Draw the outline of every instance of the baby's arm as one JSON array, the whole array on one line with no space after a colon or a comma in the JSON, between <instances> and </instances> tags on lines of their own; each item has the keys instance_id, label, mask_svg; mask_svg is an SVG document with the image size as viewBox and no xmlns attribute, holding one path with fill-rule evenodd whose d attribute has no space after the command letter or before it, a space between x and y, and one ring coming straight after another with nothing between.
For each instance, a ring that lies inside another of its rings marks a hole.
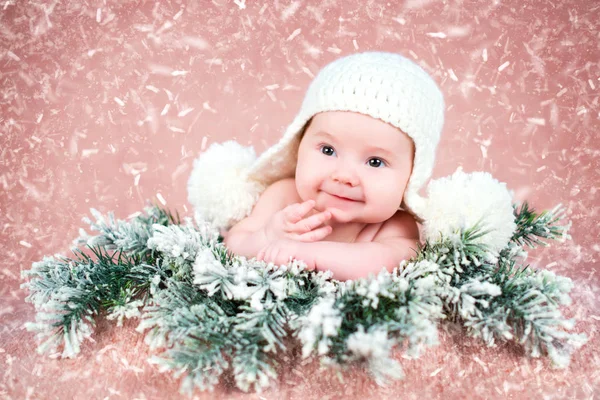
<instances>
[{"instance_id":1,"label":"baby's arm","mask_svg":"<svg viewBox=\"0 0 600 400\"><path fill-rule=\"evenodd\" d=\"M269 244L266 237L265 230L265 224L274 213L284 208L290 201L290 185L295 184L288 179L283 179L272 184L265 190L252 210L251 215L234 225L224 236L224 243L228 249L237 255L249 258L255 257L261 249Z\"/></svg>"},{"instance_id":2,"label":"baby's arm","mask_svg":"<svg viewBox=\"0 0 600 400\"><path fill-rule=\"evenodd\" d=\"M371 273L377 275L384 266L390 272L398 265L400 260L408 259L415 256L416 240L403 238L398 238L389 243L377 242L355 243L345 243L326 241L307 243L310 253L315 255L315 262L317 270L330 270L333 274L333 278L342 281L350 279L366 278Z\"/></svg>"},{"instance_id":3,"label":"baby's arm","mask_svg":"<svg viewBox=\"0 0 600 400\"><path fill-rule=\"evenodd\" d=\"M338 243L326 241L306 244L310 247L310 255L314 255L314 261L318 270L331 270L335 279L344 280L366 277L371 273L378 274L384 266L390 273L402 260L406 260L415 256L419 245L419 230L415 219L406 212L402 212L395 215L384 223L372 242L364 243Z\"/></svg>"}]
</instances>

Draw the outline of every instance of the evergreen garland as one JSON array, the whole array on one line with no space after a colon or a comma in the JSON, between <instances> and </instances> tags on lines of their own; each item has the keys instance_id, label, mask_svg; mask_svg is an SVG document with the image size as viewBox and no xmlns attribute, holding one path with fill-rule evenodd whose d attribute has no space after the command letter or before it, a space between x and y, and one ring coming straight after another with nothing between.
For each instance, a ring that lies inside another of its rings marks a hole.
<instances>
[{"instance_id":1,"label":"evergreen garland","mask_svg":"<svg viewBox=\"0 0 600 400\"><path fill-rule=\"evenodd\" d=\"M40 342L38 353L61 352L62 357L74 357L79 353L82 342L93 334L95 316L104 312L120 326L124 318L140 318L138 331L145 334L145 341L157 354L150 359L163 371L170 371L177 377L183 375L181 391L212 390L226 370L232 370L237 387L244 391L262 391L277 374L278 365L273 355L287 350L284 341L288 336L301 341L303 359L315 354L324 364L340 367L356 362L362 363L380 386L403 376L401 364L389 355L394 346L405 345L408 355L416 358L425 348L438 344L438 323L443 319L460 322L469 335L482 338L489 347L499 341L514 340L523 345L529 357L547 355L556 367L567 367L573 351L585 343L587 336L568 332L575 323L562 317L559 306L570 304L571 280L548 271L537 271L518 265L526 256L523 246L548 245L542 239L566 239L568 226L556 226L563 210L559 207L537 215L525 202L521 208L513 206L517 228L508 245L496 257L477 239L488 233L478 226L430 241L419 247L415 258L403 262L390 273L384 269L376 276L345 282L335 281L327 271L306 271L302 262L295 261L279 267L233 255L225 247L217 231L205 222L186 218L184 223L167 211L153 205L127 222L90 210L97 222L83 218L98 234L90 237L83 229L74 244L84 244L93 254L87 255L77 247L72 250L76 258L46 257L21 274L29 280L21 285L30 291L26 300L36 306L36 319L25 327L36 333Z\"/></svg>"}]
</instances>

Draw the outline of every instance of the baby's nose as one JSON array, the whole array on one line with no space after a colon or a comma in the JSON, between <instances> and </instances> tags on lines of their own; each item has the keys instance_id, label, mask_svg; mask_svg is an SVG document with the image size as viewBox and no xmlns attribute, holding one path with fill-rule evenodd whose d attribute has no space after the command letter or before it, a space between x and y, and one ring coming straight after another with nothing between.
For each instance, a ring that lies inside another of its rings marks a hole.
<instances>
[{"instance_id":1,"label":"baby's nose","mask_svg":"<svg viewBox=\"0 0 600 400\"><path fill-rule=\"evenodd\" d=\"M332 180L336 181L342 184L349 184L352 186L356 186L358 183L358 179L355 173L346 169L337 169L332 175Z\"/></svg>"}]
</instances>

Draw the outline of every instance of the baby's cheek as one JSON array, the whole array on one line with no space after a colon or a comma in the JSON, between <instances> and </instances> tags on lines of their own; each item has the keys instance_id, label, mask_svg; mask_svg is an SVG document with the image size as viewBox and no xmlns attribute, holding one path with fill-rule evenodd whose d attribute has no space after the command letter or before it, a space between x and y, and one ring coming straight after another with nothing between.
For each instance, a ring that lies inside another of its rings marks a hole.
<instances>
[{"instance_id":1,"label":"baby's cheek","mask_svg":"<svg viewBox=\"0 0 600 400\"><path fill-rule=\"evenodd\" d=\"M312 193L312 189L309 184L311 182L307 182L304 176L305 175L297 175L296 178L296 188L298 196L300 200L300 202L303 201L313 198L314 200L314 194Z\"/></svg>"}]
</instances>

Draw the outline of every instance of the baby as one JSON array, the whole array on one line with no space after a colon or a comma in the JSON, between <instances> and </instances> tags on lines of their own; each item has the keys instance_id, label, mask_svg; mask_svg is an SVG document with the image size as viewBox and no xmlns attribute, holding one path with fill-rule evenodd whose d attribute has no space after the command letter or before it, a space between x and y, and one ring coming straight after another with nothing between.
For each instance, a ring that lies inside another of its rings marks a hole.
<instances>
[{"instance_id":1,"label":"baby","mask_svg":"<svg viewBox=\"0 0 600 400\"><path fill-rule=\"evenodd\" d=\"M236 223L224 235L224 243L235 254L284 265L293 258L304 261L309 269L330 270L337 280L355 279L379 272L383 266L390 271L401 261L414 256L419 240L419 214L424 202L417 192L430 176L443 123L444 104L441 92L431 77L415 63L397 54L380 52L368 52L355 54L338 59L323 68L310 85L299 113L287 130L280 142L263 153L249 172L248 179L263 183L266 188L259 197L249 216Z\"/></svg>"}]
</instances>

